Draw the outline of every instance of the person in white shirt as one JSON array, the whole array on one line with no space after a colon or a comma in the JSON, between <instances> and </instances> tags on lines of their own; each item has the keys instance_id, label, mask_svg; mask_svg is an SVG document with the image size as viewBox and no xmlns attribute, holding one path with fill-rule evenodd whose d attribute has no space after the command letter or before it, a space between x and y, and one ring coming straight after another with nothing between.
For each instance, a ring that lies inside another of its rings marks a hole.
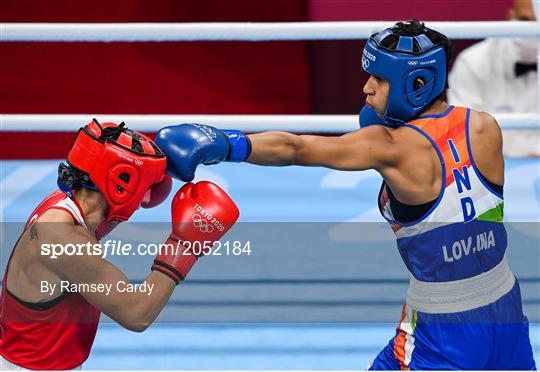
<instances>
[{"instance_id":1,"label":"person in white shirt","mask_svg":"<svg viewBox=\"0 0 540 372\"><path fill-rule=\"evenodd\" d=\"M538 40L534 38L495 38L485 40L468 48L458 55L449 76L448 100L450 104L470 107L477 110L493 113L539 113L539 107L537 63L538 47ZM540 156L540 131L528 131L504 131L504 153L508 156ZM536 21L535 11L531 0L514 0L513 7L508 10L509 20Z\"/></svg>"}]
</instances>

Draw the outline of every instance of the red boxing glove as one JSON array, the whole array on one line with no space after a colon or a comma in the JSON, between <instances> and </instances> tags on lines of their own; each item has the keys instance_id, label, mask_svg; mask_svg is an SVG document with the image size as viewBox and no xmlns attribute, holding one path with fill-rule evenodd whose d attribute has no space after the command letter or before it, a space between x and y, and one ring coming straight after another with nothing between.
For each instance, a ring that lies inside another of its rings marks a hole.
<instances>
[{"instance_id":1,"label":"red boxing glove","mask_svg":"<svg viewBox=\"0 0 540 372\"><path fill-rule=\"evenodd\" d=\"M149 190L145 193L143 201L141 203L141 207L146 209L155 207L165 201L169 195L172 189L172 178L166 174L161 181L152 185Z\"/></svg>"},{"instance_id":2,"label":"red boxing glove","mask_svg":"<svg viewBox=\"0 0 540 372\"><path fill-rule=\"evenodd\" d=\"M190 183L185 184L175 195L172 202L172 216L173 230L167 241L165 246L153 262L152 270L159 271L173 279L177 284L185 278L199 257L208 252L213 243L218 240L232 227L239 217L239 211L233 200L219 186L207 181L201 181L196 184Z\"/></svg>"}]
</instances>

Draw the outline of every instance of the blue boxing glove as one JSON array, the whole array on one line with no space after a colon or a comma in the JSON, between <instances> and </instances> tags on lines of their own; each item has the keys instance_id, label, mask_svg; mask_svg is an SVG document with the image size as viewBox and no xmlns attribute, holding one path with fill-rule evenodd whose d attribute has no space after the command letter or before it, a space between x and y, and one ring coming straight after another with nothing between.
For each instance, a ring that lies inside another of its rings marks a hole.
<instances>
[{"instance_id":1,"label":"blue boxing glove","mask_svg":"<svg viewBox=\"0 0 540 372\"><path fill-rule=\"evenodd\" d=\"M215 164L225 161L240 162L249 157L251 150L251 143L245 134L236 130L222 130L209 126L189 123L166 127L159 130L156 136L156 143L167 156L167 172L173 177L189 183L194 179L195 171L199 164Z\"/></svg>"},{"instance_id":2,"label":"blue boxing glove","mask_svg":"<svg viewBox=\"0 0 540 372\"><path fill-rule=\"evenodd\" d=\"M387 120L379 115L375 110L366 104L364 105L359 114L359 123L360 129L372 125L381 125L393 128L399 127L402 123Z\"/></svg>"}]
</instances>

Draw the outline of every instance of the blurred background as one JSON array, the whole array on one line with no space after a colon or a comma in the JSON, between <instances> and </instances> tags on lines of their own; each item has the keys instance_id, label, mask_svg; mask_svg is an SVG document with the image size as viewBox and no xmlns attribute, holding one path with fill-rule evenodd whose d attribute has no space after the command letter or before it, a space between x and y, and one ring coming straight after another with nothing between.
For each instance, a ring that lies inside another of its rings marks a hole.
<instances>
[{"instance_id":1,"label":"blurred background","mask_svg":"<svg viewBox=\"0 0 540 372\"><path fill-rule=\"evenodd\" d=\"M0 43L2 83L0 94L0 113L176 114L357 114L365 102L362 87L368 77L359 65L365 40L340 41L276 42L82 43ZM426 21L506 20L513 0L440 1L426 0L411 0L406 3L384 0L163 0L147 1L128 0L80 2L65 0L2 0L0 22L237 22L342 21L361 20L392 21L416 18ZM64 156L72 138L56 134L43 136L23 149L12 145L18 133L3 133L7 145L0 148L0 158L54 158ZM454 56L479 40L457 40L454 44Z\"/></svg>"}]
</instances>

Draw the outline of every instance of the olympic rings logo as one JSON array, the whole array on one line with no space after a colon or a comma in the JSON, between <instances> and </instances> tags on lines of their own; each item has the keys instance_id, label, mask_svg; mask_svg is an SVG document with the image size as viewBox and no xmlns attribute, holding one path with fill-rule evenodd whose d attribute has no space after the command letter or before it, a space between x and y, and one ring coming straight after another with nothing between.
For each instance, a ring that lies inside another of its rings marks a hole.
<instances>
[{"instance_id":1,"label":"olympic rings logo","mask_svg":"<svg viewBox=\"0 0 540 372\"><path fill-rule=\"evenodd\" d=\"M214 226L210 224L209 224L207 220L202 218L199 214L196 214L192 216L193 224L193 226L197 228L203 233L209 233L214 231Z\"/></svg>"},{"instance_id":2,"label":"olympic rings logo","mask_svg":"<svg viewBox=\"0 0 540 372\"><path fill-rule=\"evenodd\" d=\"M370 64L370 62L367 58L363 57L362 60L362 66L365 71L369 66Z\"/></svg>"}]
</instances>

